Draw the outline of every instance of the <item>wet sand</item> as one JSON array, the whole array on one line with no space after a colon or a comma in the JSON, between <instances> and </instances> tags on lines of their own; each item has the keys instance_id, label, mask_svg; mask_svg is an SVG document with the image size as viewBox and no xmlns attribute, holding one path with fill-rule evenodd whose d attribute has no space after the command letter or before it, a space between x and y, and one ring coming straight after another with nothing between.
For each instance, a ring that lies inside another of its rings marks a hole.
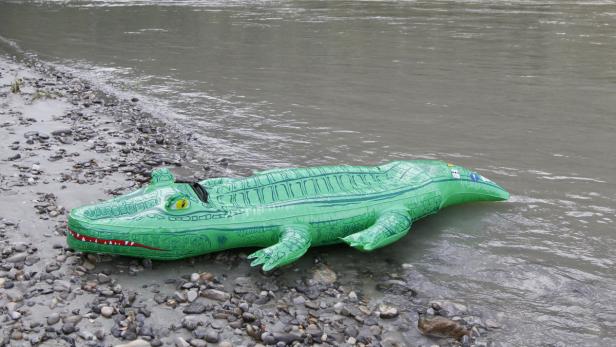
<instances>
[{"instance_id":1,"label":"wet sand","mask_svg":"<svg viewBox=\"0 0 616 347\"><path fill-rule=\"evenodd\" d=\"M496 345L490 339L490 330L500 328L499 317L474 311L453 298L431 298L430 293L420 292L422 274L409 264L392 265L390 273L374 273L351 262L336 262L337 247L313 249L299 262L270 273L264 273L249 266L245 256L250 250L237 250L171 262L153 262L148 260L79 253L67 248L65 238L67 213L71 208L130 191L147 182L149 172L156 167L168 166L183 179L215 177L225 171L225 158L203 163L190 149L190 132L143 112L139 99L122 100L93 89L87 82L34 60L16 62L6 57L0 57L0 262L0 346L108 346L126 344L133 346L183 346L340 345L379 346L448 345L481 346ZM421 332L445 337L425 337Z\"/></svg>"}]
</instances>

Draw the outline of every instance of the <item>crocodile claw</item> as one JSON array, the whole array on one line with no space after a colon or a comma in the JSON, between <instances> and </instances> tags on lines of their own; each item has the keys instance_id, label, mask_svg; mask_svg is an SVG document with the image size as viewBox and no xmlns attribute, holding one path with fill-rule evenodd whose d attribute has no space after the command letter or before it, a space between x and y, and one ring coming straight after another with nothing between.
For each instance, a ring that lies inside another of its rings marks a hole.
<instances>
[{"instance_id":1,"label":"crocodile claw","mask_svg":"<svg viewBox=\"0 0 616 347\"><path fill-rule=\"evenodd\" d=\"M262 268L265 271L269 271L281 265L280 262L282 255L279 249L278 245L274 245L265 249L260 250L253 253L248 256L248 259L255 259L251 262L251 266L263 265Z\"/></svg>"}]
</instances>

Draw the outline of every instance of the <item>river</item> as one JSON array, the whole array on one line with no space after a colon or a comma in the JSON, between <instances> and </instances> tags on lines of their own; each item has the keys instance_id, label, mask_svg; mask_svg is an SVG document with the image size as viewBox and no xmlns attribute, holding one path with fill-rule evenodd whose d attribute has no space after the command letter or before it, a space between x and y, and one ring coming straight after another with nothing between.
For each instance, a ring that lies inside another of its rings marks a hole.
<instances>
[{"instance_id":1,"label":"river","mask_svg":"<svg viewBox=\"0 0 616 347\"><path fill-rule=\"evenodd\" d=\"M0 3L0 52L33 56L85 77L101 89L128 98L138 97L141 106L158 116L177 122L195 134L194 147L202 151L204 162L228 157L227 175L243 175L263 168L347 163L371 165L397 159L436 158L471 167L507 188L513 194L509 202L456 207L414 224L407 238L370 256L342 247L325 249L342 264L351 263L385 273L393 265L411 264L419 275L417 289L433 297L456 298L497 317L504 326L489 335L507 345L616 345L616 153L616 3L609 1L481 1L258 1L238 0L234 1L49 1Z\"/></svg>"}]
</instances>

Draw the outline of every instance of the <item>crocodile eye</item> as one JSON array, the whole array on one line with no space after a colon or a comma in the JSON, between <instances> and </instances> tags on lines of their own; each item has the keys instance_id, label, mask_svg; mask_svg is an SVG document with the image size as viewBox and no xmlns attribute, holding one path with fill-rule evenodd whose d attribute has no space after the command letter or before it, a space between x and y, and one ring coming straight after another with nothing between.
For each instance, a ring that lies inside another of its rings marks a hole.
<instances>
[{"instance_id":1,"label":"crocodile eye","mask_svg":"<svg viewBox=\"0 0 616 347\"><path fill-rule=\"evenodd\" d=\"M172 196L168 201L167 208L173 210L180 210L188 208L190 205L190 200L184 196Z\"/></svg>"}]
</instances>

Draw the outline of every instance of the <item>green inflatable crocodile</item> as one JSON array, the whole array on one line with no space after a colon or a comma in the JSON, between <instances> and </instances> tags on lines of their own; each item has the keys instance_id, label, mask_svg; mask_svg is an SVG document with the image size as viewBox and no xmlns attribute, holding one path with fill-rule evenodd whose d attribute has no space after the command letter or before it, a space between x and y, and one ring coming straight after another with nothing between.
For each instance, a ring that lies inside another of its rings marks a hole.
<instances>
[{"instance_id":1,"label":"green inflatable crocodile","mask_svg":"<svg viewBox=\"0 0 616 347\"><path fill-rule=\"evenodd\" d=\"M67 241L72 248L85 252L109 253L162 260L178 259L237 247L265 247L249 255L253 266L262 264L265 271L296 261L311 247L344 242L362 251L371 251L395 242L408 232L412 222L448 206L469 201L489 201L506 200L509 195L503 188L479 174L462 167L435 160L417 160L413 161L398 161L375 167L351 166L338 166L269 170L244 178L214 178L195 183L177 182L168 169L158 169L153 171L150 185L131 193L94 205L73 209L69 215Z\"/></svg>"}]
</instances>

